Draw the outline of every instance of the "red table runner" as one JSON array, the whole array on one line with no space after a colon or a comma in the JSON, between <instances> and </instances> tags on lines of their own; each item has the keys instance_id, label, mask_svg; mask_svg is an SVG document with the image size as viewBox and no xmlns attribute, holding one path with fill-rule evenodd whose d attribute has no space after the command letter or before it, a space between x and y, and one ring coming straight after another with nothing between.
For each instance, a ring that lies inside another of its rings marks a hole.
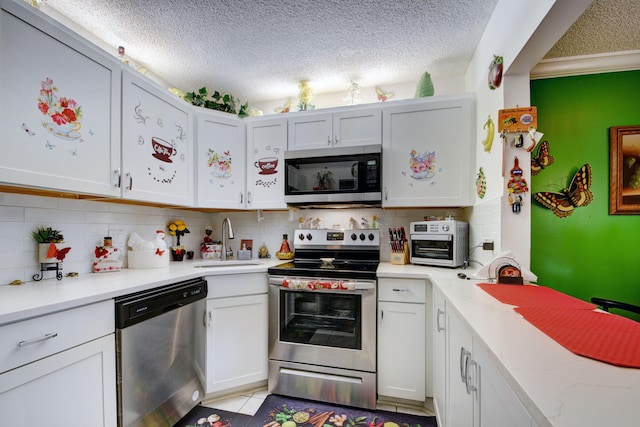
<instances>
[{"instance_id":1,"label":"red table runner","mask_svg":"<svg viewBox=\"0 0 640 427\"><path fill-rule=\"evenodd\" d=\"M478 286L502 303L508 304L521 307L526 306L531 306L564 309L577 309L592 310L597 307L596 305L576 298L547 287L534 285L511 285L484 283L480 283Z\"/></svg>"},{"instance_id":2,"label":"red table runner","mask_svg":"<svg viewBox=\"0 0 640 427\"><path fill-rule=\"evenodd\" d=\"M615 365L625 367L640 368L640 323L618 315L592 310L564 310L560 309L528 306L513 309L537 328L573 353Z\"/></svg>"},{"instance_id":3,"label":"red table runner","mask_svg":"<svg viewBox=\"0 0 640 427\"><path fill-rule=\"evenodd\" d=\"M533 285L506 285L482 283L477 285L502 303L518 306L513 309L534 326L561 345L576 354L622 367L640 368L640 323L618 315L595 311L596 305L570 296L550 288Z\"/></svg>"}]
</instances>

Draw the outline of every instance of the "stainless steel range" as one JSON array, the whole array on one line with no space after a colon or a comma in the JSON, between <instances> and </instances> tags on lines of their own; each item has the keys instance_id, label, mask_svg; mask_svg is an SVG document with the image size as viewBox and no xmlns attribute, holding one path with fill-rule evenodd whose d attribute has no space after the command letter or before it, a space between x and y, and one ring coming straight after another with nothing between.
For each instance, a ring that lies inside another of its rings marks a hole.
<instances>
[{"instance_id":1,"label":"stainless steel range","mask_svg":"<svg viewBox=\"0 0 640 427\"><path fill-rule=\"evenodd\" d=\"M296 230L294 234L295 260L269 268L269 310L271 314L269 322L269 392L366 408L375 408L376 398L376 275L380 254L380 240L379 229L366 230Z\"/></svg>"}]
</instances>

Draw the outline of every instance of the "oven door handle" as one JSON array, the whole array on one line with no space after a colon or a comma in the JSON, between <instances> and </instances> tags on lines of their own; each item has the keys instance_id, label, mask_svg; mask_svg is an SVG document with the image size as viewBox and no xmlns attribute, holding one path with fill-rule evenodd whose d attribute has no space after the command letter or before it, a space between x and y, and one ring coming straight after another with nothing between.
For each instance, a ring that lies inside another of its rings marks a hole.
<instances>
[{"instance_id":1,"label":"oven door handle","mask_svg":"<svg viewBox=\"0 0 640 427\"><path fill-rule=\"evenodd\" d=\"M368 281L329 279L317 278L317 279L276 276L269 276L269 284L276 286L293 290L305 290L308 283L316 281L321 282L341 282L350 285L354 285L352 290L359 291L375 290L376 286L374 281ZM296 287L284 286L285 280L298 282ZM349 292L346 290L342 290L341 288L340 292Z\"/></svg>"},{"instance_id":2,"label":"oven door handle","mask_svg":"<svg viewBox=\"0 0 640 427\"><path fill-rule=\"evenodd\" d=\"M410 238L413 241L453 241L453 234L411 234Z\"/></svg>"}]
</instances>

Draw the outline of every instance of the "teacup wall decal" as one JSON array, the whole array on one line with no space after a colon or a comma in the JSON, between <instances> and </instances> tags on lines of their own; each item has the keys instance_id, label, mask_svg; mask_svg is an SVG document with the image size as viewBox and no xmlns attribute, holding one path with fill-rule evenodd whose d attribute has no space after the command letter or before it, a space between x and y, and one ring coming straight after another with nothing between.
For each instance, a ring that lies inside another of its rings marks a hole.
<instances>
[{"instance_id":1,"label":"teacup wall decal","mask_svg":"<svg viewBox=\"0 0 640 427\"><path fill-rule=\"evenodd\" d=\"M278 158L274 157L266 157L260 159L254 163L255 167L259 168L260 170L259 174L272 174L277 172Z\"/></svg>"},{"instance_id":2,"label":"teacup wall decal","mask_svg":"<svg viewBox=\"0 0 640 427\"><path fill-rule=\"evenodd\" d=\"M172 163L171 156L177 155L177 150L168 142L164 140L157 137L152 137L151 141L154 152L152 155L155 158L168 163Z\"/></svg>"}]
</instances>

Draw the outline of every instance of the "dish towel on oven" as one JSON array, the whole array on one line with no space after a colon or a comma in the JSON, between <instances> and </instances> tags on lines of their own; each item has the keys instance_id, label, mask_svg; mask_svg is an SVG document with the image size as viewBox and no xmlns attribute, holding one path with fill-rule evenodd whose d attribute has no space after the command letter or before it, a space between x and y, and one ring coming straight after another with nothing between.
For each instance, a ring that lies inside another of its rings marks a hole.
<instances>
[{"instance_id":1,"label":"dish towel on oven","mask_svg":"<svg viewBox=\"0 0 640 427\"><path fill-rule=\"evenodd\" d=\"M618 315L594 310L597 306L543 286L527 285L502 285L483 283L478 286L501 302L517 306L513 309L538 329L573 353L618 366L636 368L640 368L640 323Z\"/></svg>"}]
</instances>

